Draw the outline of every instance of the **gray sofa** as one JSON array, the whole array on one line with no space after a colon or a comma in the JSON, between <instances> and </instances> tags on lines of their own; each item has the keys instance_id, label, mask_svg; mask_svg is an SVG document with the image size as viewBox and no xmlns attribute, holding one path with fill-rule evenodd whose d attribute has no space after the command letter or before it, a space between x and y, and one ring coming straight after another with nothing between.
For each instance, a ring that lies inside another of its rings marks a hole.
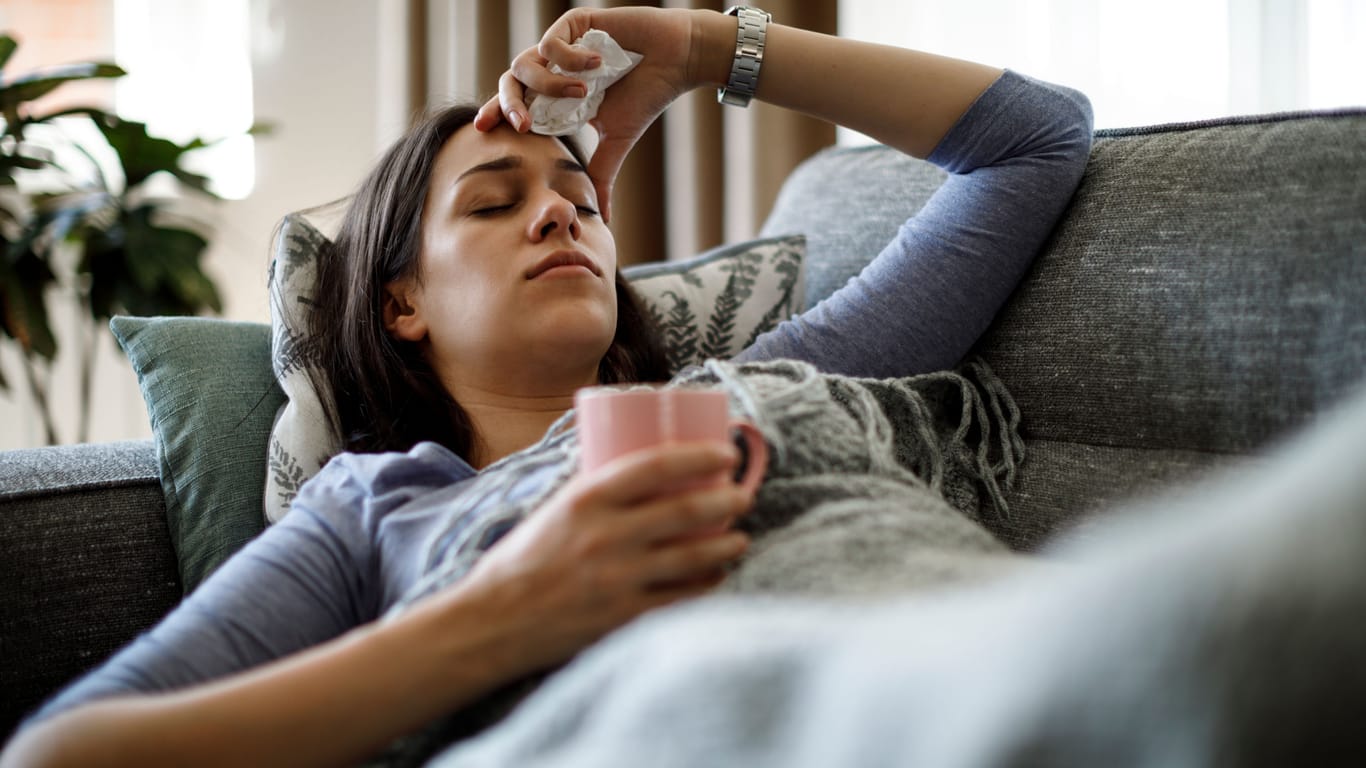
<instances>
[{"instance_id":1,"label":"gray sofa","mask_svg":"<svg viewBox=\"0 0 1366 768\"><path fill-rule=\"evenodd\" d=\"M1171 486L1257 454L1361 387L1366 371L1366 110L1344 110L1099 132L1087 173L1070 207L1033 269L976 349L1007 385L1020 407L1028 457L1010 496L1010 518L994 522L997 534L1017 549L1035 551L1047 542L1084 536L1095 512L1120 499ZM0 733L7 734L25 711L168 612L182 595L176 559L168 534L155 445L146 441L0 452ZM808 236L808 305L836 288L864 264L940 183L941 172L881 147L828 150L793 172L763 233L805 232Z\"/></svg>"}]
</instances>

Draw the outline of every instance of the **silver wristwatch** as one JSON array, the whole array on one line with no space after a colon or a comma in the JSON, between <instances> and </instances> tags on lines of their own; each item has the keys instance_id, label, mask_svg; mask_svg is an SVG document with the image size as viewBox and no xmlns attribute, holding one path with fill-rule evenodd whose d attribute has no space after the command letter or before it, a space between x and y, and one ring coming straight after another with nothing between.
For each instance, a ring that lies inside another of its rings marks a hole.
<instances>
[{"instance_id":1,"label":"silver wristwatch","mask_svg":"<svg viewBox=\"0 0 1366 768\"><path fill-rule=\"evenodd\" d=\"M729 78L726 87L718 90L718 101L724 104L741 107L747 107L756 90L766 39L766 28L771 19L771 14L750 6L733 6L724 13L738 17L736 49Z\"/></svg>"}]
</instances>

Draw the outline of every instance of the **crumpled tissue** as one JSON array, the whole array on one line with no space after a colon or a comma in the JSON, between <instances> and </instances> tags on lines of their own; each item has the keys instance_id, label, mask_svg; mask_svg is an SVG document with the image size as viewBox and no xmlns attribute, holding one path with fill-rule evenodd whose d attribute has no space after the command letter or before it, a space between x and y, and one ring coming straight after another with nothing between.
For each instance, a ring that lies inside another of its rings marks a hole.
<instances>
[{"instance_id":1,"label":"crumpled tissue","mask_svg":"<svg viewBox=\"0 0 1366 768\"><path fill-rule=\"evenodd\" d=\"M567 72L552 63L549 70L557 74L567 74L583 80L586 85L586 95L581 98L552 97L529 91L527 103L532 122L531 130L538 134L561 136L573 134L596 115L604 97L606 89L628 73L644 58L642 54L625 50L606 32L591 28L574 43L599 54L602 61L598 68L579 72Z\"/></svg>"}]
</instances>

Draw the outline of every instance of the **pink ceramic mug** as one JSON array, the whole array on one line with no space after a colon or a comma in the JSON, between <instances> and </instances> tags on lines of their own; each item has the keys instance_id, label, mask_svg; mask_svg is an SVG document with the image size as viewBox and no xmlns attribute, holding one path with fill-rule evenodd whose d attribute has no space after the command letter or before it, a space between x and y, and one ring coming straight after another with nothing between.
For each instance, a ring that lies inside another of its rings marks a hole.
<instances>
[{"instance_id":1,"label":"pink ceramic mug","mask_svg":"<svg viewBox=\"0 0 1366 768\"><path fill-rule=\"evenodd\" d=\"M738 482L752 493L756 491L767 467L768 449L761 433L750 422L729 418L727 393L717 389L666 389L638 385L629 387L601 386L581 389L576 393L575 405L581 452L580 470L590 471L622 455L662 443L700 441L730 441L731 430L739 430L745 444L747 457L745 474Z\"/></svg>"}]
</instances>

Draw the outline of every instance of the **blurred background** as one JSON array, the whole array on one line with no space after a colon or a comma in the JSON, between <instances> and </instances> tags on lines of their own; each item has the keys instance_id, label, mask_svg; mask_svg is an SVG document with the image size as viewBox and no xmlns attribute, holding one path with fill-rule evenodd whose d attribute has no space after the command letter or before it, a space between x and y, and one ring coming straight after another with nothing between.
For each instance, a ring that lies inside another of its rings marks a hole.
<instances>
[{"instance_id":1,"label":"blurred background","mask_svg":"<svg viewBox=\"0 0 1366 768\"><path fill-rule=\"evenodd\" d=\"M0 0L0 28L19 44L3 68L4 83L46 67L84 61L114 62L127 75L64 83L28 106L44 114L75 106L96 106L182 149L196 137L217 143L184 153L182 179L203 179L204 195L148 179L149 195L172 199L168 214L194 223L208 240L200 261L224 318L269 323L265 285L273 228L284 214L344 198L382 150L425 105L488 94L511 54L529 45L569 2L532 0ZM1366 105L1366 0L885 0L776 0L761 4L779 22L1003 66L1080 89L1092 99L1098 128L1206 119L1229 115ZM721 110L710 93L697 93L675 106L633 155L617 193L617 234L623 262L687 257L711 246L754 236L785 174L805 157L832 143L866 143L856 134L766 108ZM19 342L0 335L0 450L62 442L140 439L151 435L134 375L106 329L89 324L79 296L89 286L56 279L42 290L58 351L37 370L53 416L48 424L35 403ZM72 117L55 122L83 146L104 145L91 121ZM108 173L120 163L106 148L88 160ZM43 185L43 179L23 177L8 192ZM84 386L91 392L89 418L78 416ZM666 2L670 6L722 8L722 3ZM269 132L248 133L255 124L269 124ZM92 374L80 373L87 356Z\"/></svg>"}]
</instances>

